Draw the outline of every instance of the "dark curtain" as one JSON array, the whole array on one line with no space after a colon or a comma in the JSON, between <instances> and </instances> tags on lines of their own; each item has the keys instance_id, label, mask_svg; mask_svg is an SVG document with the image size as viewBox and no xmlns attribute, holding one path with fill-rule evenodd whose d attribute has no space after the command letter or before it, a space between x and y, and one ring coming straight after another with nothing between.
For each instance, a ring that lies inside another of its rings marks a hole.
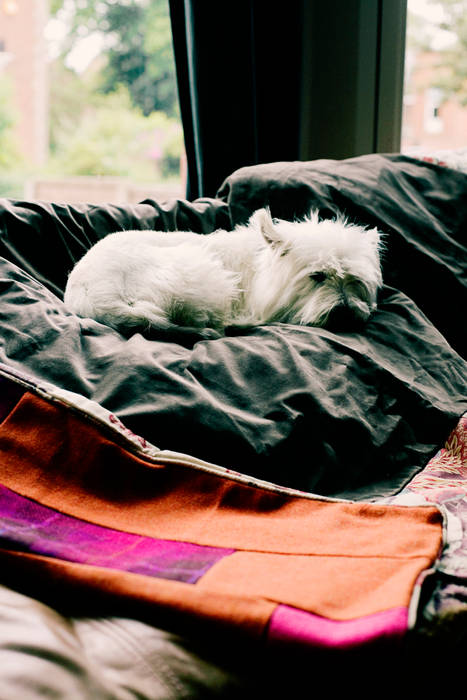
<instances>
[{"instance_id":1,"label":"dark curtain","mask_svg":"<svg viewBox=\"0 0 467 700\"><path fill-rule=\"evenodd\" d=\"M291 0L281 3L259 0L169 0L180 104L188 163L187 199L214 195L225 178L237 168L265 162L299 159L303 16L303 0Z\"/></svg>"}]
</instances>

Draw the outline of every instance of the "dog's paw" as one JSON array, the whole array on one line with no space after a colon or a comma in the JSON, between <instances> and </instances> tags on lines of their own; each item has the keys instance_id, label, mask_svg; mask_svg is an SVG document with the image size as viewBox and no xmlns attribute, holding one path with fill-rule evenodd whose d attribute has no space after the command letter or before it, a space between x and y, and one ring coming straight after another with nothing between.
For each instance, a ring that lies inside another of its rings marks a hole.
<instances>
[{"instance_id":1,"label":"dog's paw","mask_svg":"<svg viewBox=\"0 0 467 700\"><path fill-rule=\"evenodd\" d=\"M211 328L206 328L202 329L193 329L193 334L199 337L200 340L214 340L219 339L223 337L223 333Z\"/></svg>"},{"instance_id":2,"label":"dog's paw","mask_svg":"<svg viewBox=\"0 0 467 700\"><path fill-rule=\"evenodd\" d=\"M146 331L144 335L147 339L178 344L187 348L191 348L198 342L209 340L214 340L224 337L219 331L209 328L196 328L176 326L169 328L152 328Z\"/></svg>"},{"instance_id":3,"label":"dog's paw","mask_svg":"<svg viewBox=\"0 0 467 700\"><path fill-rule=\"evenodd\" d=\"M230 325L225 328L225 336L234 336L247 335L253 331L257 326L257 324L247 323L243 323L235 323Z\"/></svg>"}]
</instances>

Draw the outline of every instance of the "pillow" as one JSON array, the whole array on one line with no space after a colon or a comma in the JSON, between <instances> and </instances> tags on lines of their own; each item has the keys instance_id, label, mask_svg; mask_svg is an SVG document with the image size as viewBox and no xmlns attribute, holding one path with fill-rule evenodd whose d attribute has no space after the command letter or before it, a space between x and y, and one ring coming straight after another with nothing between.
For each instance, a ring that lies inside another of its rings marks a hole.
<instances>
[{"instance_id":1,"label":"pillow","mask_svg":"<svg viewBox=\"0 0 467 700\"><path fill-rule=\"evenodd\" d=\"M467 176L461 172L401 155L384 155L372 154L342 161L322 160L309 162L275 163L242 168L231 175L222 185L217 196L229 205L233 224L246 221L251 212L265 205L270 207L273 215L285 219L304 216L311 208L319 210L325 219L341 211L353 222L377 228L384 234L383 279L388 285L408 295L428 317L458 353L467 357L467 338L462 310L467 302Z\"/></svg>"}]
</instances>

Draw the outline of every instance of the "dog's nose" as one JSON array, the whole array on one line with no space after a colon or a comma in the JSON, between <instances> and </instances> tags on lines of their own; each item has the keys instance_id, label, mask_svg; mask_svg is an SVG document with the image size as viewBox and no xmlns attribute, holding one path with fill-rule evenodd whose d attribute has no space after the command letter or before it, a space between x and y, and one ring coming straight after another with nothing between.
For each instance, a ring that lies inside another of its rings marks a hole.
<instances>
[{"instance_id":1,"label":"dog's nose","mask_svg":"<svg viewBox=\"0 0 467 700\"><path fill-rule=\"evenodd\" d=\"M348 304L341 304L334 307L329 314L325 326L331 330L336 331L348 331L352 330L358 325L360 321L356 316L354 312Z\"/></svg>"}]
</instances>

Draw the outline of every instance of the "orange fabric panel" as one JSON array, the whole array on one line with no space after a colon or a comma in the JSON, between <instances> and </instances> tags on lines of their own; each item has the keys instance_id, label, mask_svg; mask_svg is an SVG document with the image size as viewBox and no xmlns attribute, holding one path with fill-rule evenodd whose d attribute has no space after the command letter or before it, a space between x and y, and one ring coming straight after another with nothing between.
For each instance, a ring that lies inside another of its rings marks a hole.
<instances>
[{"instance_id":1,"label":"orange fabric panel","mask_svg":"<svg viewBox=\"0 0 467 700\"><path fill-rule=\"evenodd\" d=\"M4 550L0 548L0 564L4 573L2 577L3 582L54 606L75 607L80 599L85 601L87 614L92 607L100 614L111 614L116 612L120 615L130 614L182 633L192 629L199 630L199 621L203 619L203 630L224 631L230 635L239 633L244 637L256 638L261 637L275 607L274 603L258 597L244 597L236 594L202 590L198 586L177 581L154 578L126 572L64 561L33 554Z\"/></svg>"},{"instance_id":2,"label":"orange fabric panel","mask_svg":"<svg viewBox=\"0 0 467 700\"><path fill-rule=\"evenodd\" d=\"M330 502L293 496L243 484L229 478L174 464L162 466L134 455L105 436L106 432L72 410L26 393L0 427L0 482L19 493L65 513L102 525L149 536L238 549L295 554L355 554L359 556L435 556L441 543L441 515L435 507L401 507L371 504Z\"/></svg>"},{"instance_id":3,"label":"orange fabric panel","mask_svg":"<svg viewBox=\"0 0 467 700\"><path fill-rule=\"evenodd\" d=\"M171 463L165 465L135 454L119 443L117 434L68 406L26 393L0 426L0 483L18 493L76 518L129 533L238 550L213 564L194 584L72 562L34 554L0 550L6 584L29 586L33 596L40 588L45 596L56 595L61 602L76 592L78 600L87 595L106 606L115 604L120 614L150 615L160 623L185 632L201 619L218 629L237 631L248 638L264 636L270 618L278 603L336 621L353 620L386 610L409 607L417 576L434 562L442 543L442 517L437 508L429 506L411 507L320 500L239 482L233 477L206 472L194 467Z\"/></svg>"},{"instance_id":4,"label":"orange fabric panel","mask_svg":"<svg viewBox=\"0 0 467 700\"><path fill-rule=\"evenodd\" d=\"M238 552L219 560L198 582L196 586L210 592L241 595L253 597L262 595L266 599L306 610L315 614L337 620L347 620L380 612L386 609L409 605L414 584L421 570L430 566L429 557L401 558L382 557L377 558L302 556Z\"/></svg>"}]
</instances>

